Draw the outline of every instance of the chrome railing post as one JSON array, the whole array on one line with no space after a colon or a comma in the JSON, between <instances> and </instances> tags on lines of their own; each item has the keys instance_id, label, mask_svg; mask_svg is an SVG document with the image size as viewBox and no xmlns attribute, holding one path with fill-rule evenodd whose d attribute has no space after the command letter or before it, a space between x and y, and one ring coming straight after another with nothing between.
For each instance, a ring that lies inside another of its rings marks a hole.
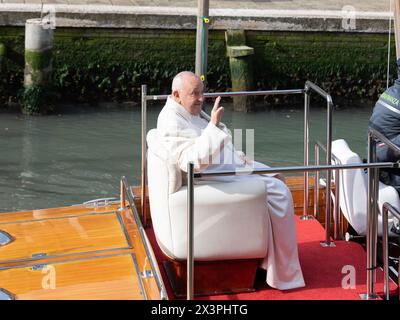
<instances>
[{"instance_id":1,"label":"chrome railing post","mask_svg":"<svg viewBox=\"0 0 400 320\"><path fill-rule=\"evenodd\" d=\"M304 148L304 166L309 166L309 116L310 98L310 94L309 90L310 88L306 83L305 87L304 98L304 138L303 142ZM308 220L313 219L314 216L308 215L308 199L309 193L308 182L309 172L304 172L303 203L303 214L300 220Z\"/></svg>"},{"instance_id":2,"label":"chrome railing post","mask_svg":"<svg viewBox=\"0 0 400 320\"><path fill-rule=\"evenodd\" d=\"M326 173L326 203L325 226L325 230L326 232L325 237L325 241L321 242L321 246L326 247L334 247L335 245L333 241L331 241L331 201L330 197L331 191L331 179L332 173L329 169ZM332 145L332 114L333 104L330 95L326 95L327 105L327 132L326 155L326 164L330 166L332 159L332 151L331 153Z\"/></svg>"},{"instance_id":3,"label":"chrome railing post","mask_svg":"<svg viewBox=\"0 0 400 320\"><path fill-rule=\"evenodd\" d=\"M383 257L383 266L384 288L384 298L389 301L389 276L388 255L388 210L387 203L384 203L382 210L382 235Z\"/></svg>"},{"instance_id":4,"label":"chrome railing post","mask_svg":"<svg viewBox=\"0 0 400 320\"><path fill-rule=\"evenodd\" d=\"M382 236L383 258L383 262L384 284L384 297L387 301L390 298L389 291L390 290L389 285L389 250L388 246L389 226L388 221L389 211L393 216L395 218L400 220L400 212L389 203L385 202L382 207ZM399 273L397 278L398 292L396 293L400 294L399 285L400 275ZM399 298L400 300L400 295L399 294Z\"/></svg>"},{"instance_id":5,"label":"chrome railing post","mask_svg":"<svg viewBox=\"0 0 400 320\"><path fill-rule=\"evenodd\" d=\"M141 191L141 219L145 227L147 224L146 217L147 219L146 198L147 176L146 169L147 171L146 164L146 152L147 150L146 145L147 123L147 86L142 84L141 91L142 95L141 100L141 121L142 125L141 136Z\"/></svg>"},{"instance_id":6,"label":"chrome railing post","mask_svg":"<svg viewBox=\"0 0 400 320\"><path fill-rule=\"evenodd\" d=\"M309 117L310 95L310 88L326 99L327 103L327 133L326 156L326 162L328 166L331 162L332 129L332 118L333 104L331 96L322 89L310 81L306 81L304 92L305 96L304 125L304 166L308 166L309 148ZM331 171L327 169L326 175L327 179L326 184L326 194L327 192L326 203L325 228L326 232L325 241L320 243L322 247L334 247L335 245L333 241L331 241L330 229L331 213L331 202L330 198L331 188ZM303 213L302 220L306 220L313 217L307 215L308 207L308 172L304 172L304 185L303 208Z\"/></svg>"},{"instance_id":7,"label":"chrome railing post","mask_svg":"<svg viewBox=\"0 0 400 320\"><path fill-rule=\"evenodd\" d=\"M319 195L319 171L315 171L314 177L314 216L317 220L318 216L318 209ZM315 144L315 165L319 166L319 148L318 144Z\"/></svg>"},{"instance_id":8,"label":"chrome railing post","mask_svg":"<svg viewBox=\"0 0 400 320\"><path fill-rule=\"evenodd\" d=\"M375 183L375 174L376 170L373 168L368 168L368 187L367 220L367 256L367 291L365 294L361 294L360 297L363 299L370 300L377 299L378 297L375 292L376 266L376 250L377 234L376 230L377 228L375 216L377 207L376 204L376 199L374 199ZM375 162L376 143L374 137L370 131L368 134L368 163L372 163Z\"/></svg>"},{"instance_id":9,"label":"chrome railing post","mask_svg":"<svg viewBox=\"0 0 400 320\"><path fill-rule=\"evenodd\" d=\"M331 162L332 154L331 156L332 138L332 118L333 104L331 96L319 87L311 82L307 80L305 87L305 92L307 93L310 88L326 99L327 103L327 133L326 156L326 163L328 166ZM335 245L333 241L331 241L330 229L331 213L331 202L330 198L331 190L331 176L332 174L330 170L327 170L326 177L326 195L327 193L326 202L325 229L326 231L325 241L321 242L321 246L326 247L334 247ZM306 94L305 97L305 112L307 115L307 119L305 116L305 132L304 136L305 162L304 166L308 166L308 117L307 106L309 106L309 96ZM304 188L308 187L306 180L309 177L305 174ZM304 196L304 201L308 199ZM303 218L304 216L304 208L303 210ZM307 158L307 164L305 163ZM306 154L306 149L307 151L307 157Z\"/></svg>"},{"instance_id":10,"label":"chrome railing post","mask_svg":"<svg viewBox=\"0 0 400 320\"><path fill-rule=\"evenodd\" d=\"M340 169L336 169L338 170L335 170L335 184L336 192L335 190L334 213L334 239L336 239L340 237ZM315 146L315 151L319 159L319 148L323 149L327 154L327 148L320 142L318 140ZM331 158L334 164L337 165L341 164L340 160L334 155L331 152ZM333 193L331 190L331 194L333 195ZM326 194L328 195L327 191Z\"/></svg>"},{"instance_id":11,"label":"chrome railing post","mask_svg":"<svg viewBox=\"0 0 400 320\"><path fill-rule=\"evenodd\" d=\"M119 208L121 211L126 209L125 202L126 204L126 193L124 185L124 180L127 179L123 176L121 177L120 186L120 208Z\"/></svg>"},{"instance_id":12,"label":"chrome railing post","mask_svg":"<svg viewBox=\"0 0 400 320\"><path fill-rule=\"evenodd\" d=\"M378 168L374 168L374 182L373 197L374 201L373 214L373 230L374 250L374 254L373 265L376 270L377 267L377 254L378 232L378 218L379 206L378 202L379 196L379 170ZM377 162L376 149L376 143L375 141L374 153L374 157L373 160L375 164ZM374 284L376 284L376 271L375 269L374 276Z\"/></svg>"},{"instance_id":13,"label":"chrome railing post","mask_svg":"<svg viewBox=\"0 0 400 320\"><path fill-rule=\"evenodd\" d=\"M334 212L334 239L336 240L342 237L340 233L340 170L335 170L335 191Z\"/></svg>"},{"instance_id":14,"label":"chrome railing post","mask_svg":"<svg viewBox=\"0 0 400 320\"><path fill-rule=\"evenodd\" d=\"M187 231L187 300L193 300L194 288L193 280L194 278L194 216L194 164L191 162L189 162L187 168Z\"/></svg>"}]
</instances>

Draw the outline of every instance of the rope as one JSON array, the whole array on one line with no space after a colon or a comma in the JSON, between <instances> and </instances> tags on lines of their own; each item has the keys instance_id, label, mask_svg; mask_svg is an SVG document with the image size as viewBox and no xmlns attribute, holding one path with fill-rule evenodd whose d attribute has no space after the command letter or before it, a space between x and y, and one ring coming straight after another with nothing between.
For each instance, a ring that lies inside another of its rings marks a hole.
<instances>
[{"instance_id":1,"label":"rope","mask_svg":"<svg viewBox=\"0 0 400 320\"><path fill-rule=\"evenodd\" d=\"M388 89L389 85L390 67L390 63L391 45L391 30L392 20L391 16L392 10L392 0L390 0L390 8L389 13L390 11L389 20L389 26L388 43L388 47L387 64L387 88L385 89Z\"/></svg>"},{"instance_id":2,"label":"rope","mask_svg":"<svg viewBox=\"0 0 400 320\"><path fill-rule=\"evenodd\" d=\"M41 12L40 19L42 23L43 20L43 5L44 5L42 1L41 6Z\"/></svg>"}]
</instances>

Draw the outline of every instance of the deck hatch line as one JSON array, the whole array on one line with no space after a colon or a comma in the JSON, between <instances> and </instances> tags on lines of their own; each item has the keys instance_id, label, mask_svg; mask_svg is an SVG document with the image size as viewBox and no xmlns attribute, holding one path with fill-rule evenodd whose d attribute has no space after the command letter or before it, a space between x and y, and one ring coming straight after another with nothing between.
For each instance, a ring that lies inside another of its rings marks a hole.
<instances>
[{"instance_id":1,"label":"deck hatch line","mask_svg":"<svg viewBox=\"0 0 400 320\"><path fill-rule=\"evenodd\" d=\"M46 262L45 265L53 265L63 263L73 262L82 261L92 260L104 258L110 258L120 256L129 255L132 253L128 252L123 252L125 253L108 254L100 256L95 257L91 256L92 257L86 257L69 260L60 260L52 262ZM16 269L21 268L34 267L38 265L37 263L32 263L28 264L24 264L12 266L2 267L0 267L0 271L3 270Z\"/></svg>"},{"instance_id":2,"label":"deck hatch line","mask_svg":"<svg viewBox=\"0 0 400 320\"><path fill-rule=\"evenodd\" d=\"M77 256L96 253L109 252L121 250L132 250L132 248L128 247L120 247L122 248L117 248L103 249L91 251L72 253L67 254L55 255L38 256L27 258L12 260L0 260L0 264L11 263L17 263L31 261L49 259L61 258L78 255ZM2 269L0 266L0 270Z\"/></svg>"},{"instance_id":3,"label":"deck hatch line","mask_svg":"<svg viewBox=\"0 0 400 320\"><path fill-rule=\"evenodd\" d=\"M34 220L24 221L25 222L38 222L42 221L73 218L99 215L108 214L115 214L118 221L124 234L128 246L124 247L113 248L103 249L88 251L81 252L60 254L52 255L47 255L47 253L44 255L34 255L28 258L29 257L19 259L11 260L0 260L0 264L9 263L18 263L26 261L40 260L44 259L48 259L78 255L84 255L93 253L97 253L113 251L122 250L133 249L131 242L128 236L127 237L127 232L124 226L121 222L121 217L117 211L109 211L111 212L97 213L92 213L76 216L71 216L59 217L47 219ZM16 222L4 223L5 224L11 224L24 223L21 221ZM0 229L0 248L1 246L1 231ZM15 239L10 236L13 240ZM7 234L9 233L3 232Z\"/></svg>"},{"instance_id":4,"label":"deck hatch line","mask_svg":"<svg viewBox=\"0 0 400 320\"><path fill-rule=\"evenodd\" d=\"M48 218L38 219L27 220L15 221L0 223L0 225L6 225L22 223L36 222L52 220L57 220L70 218L74 218L90 216L99 215L109 214L116 213L116 211L109 211L105 212L93 212L85 214L79 215L72 215L57 217Z\"/></svg>"}]
</instances>

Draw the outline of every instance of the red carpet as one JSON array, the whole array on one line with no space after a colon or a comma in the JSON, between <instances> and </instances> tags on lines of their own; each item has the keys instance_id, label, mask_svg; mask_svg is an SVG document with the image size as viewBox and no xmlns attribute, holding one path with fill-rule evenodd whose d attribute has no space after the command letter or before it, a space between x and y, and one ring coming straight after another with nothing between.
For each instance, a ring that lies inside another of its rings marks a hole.
<instances>
[{"instance_id":1,"label":"red carpet","mask_svg":"<svg viewBox=\"0 0 400 320\"><path fill-rule=\"evenodd\" d=\"M324 248L320 246L320 241L326 238L323 227L315 220L302 221L296 216L297 232L299 255L306 286L303 288L285 291L281 291L268 287L264 281L257 280L255 292L226 295L207 296L203 296L199 299L214 300L224 299L235 300L359 300L359 293L366 293L366 254L363 248L358 244L353 242L335 241L336 247L332 248ZM158 261L160 270L170 299L174 299L165 271L162 264L163 255L155 240L154 234L151 228L146 231L153 248ZM342 281L348 285L350 283L344 279L349 273L349 269L354 267L356 279L354 289L342 289ZM377 293L381 295L383 292L382 272L379 268L377 271L377 283L376 287ZM391 290L395 289L395 285L391 283Z\"/></svg>"}]
</instances>

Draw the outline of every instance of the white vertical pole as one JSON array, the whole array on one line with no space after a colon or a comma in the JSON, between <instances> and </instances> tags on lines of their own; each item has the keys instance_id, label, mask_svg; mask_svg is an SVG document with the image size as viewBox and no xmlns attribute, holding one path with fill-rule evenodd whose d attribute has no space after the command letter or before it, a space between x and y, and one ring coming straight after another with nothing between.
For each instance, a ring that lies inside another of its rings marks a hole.
<instances>
[{"instance_id":1,"label":"white vertical pole","mask_svg":"<svg viewBox=\"0 0 400 320\"><path fill-rule=\"evenodd\" d=\"M208 32L209 10L209 0L198 0L197 30L196 39L196 51L195 72L204 82L206 78L207 66L208 44Z\"/></svg>"},{"instance_id":2,"label":"white vertical pole","mask_svg":"<svg viewBox=\"0 0 400 320\"><path fill-rule=\"evenodd\" d=\"M398 60L400 57L400 0L391 0L389 1L394 1L394 29L395 33L396 51L396 56Z\"/></svg>"}]
</instances>

